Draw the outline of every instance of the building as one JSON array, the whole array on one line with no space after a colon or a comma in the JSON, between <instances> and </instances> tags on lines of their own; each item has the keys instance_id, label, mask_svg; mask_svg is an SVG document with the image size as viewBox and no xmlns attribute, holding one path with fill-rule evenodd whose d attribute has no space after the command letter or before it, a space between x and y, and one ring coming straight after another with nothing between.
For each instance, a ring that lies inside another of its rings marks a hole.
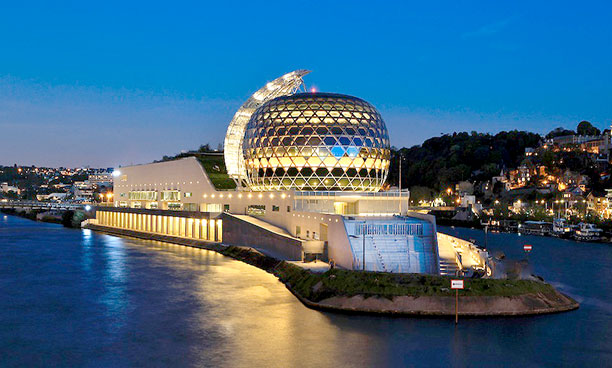
<instances>
[{"instance_id":1,"label":"building","mask_svg":"<svg viewBox=\"0 0 612 368\"><path fill-rule=\"evenodd\" d=\"M610 211L608 209L608 205L609 201L607 197L607 194L605 195L592 191L587 195L586 199L587 211L596 215L602 218L609 218Z\"/></svg>"},{"instance_id":2,"label":"building","mask_svg":"<svg viewBox=\"0 0 612 368\"><path fill-rule=\"evenodd\" d=\"M0 184L0 191L4 193L14 192L16 194L20 194L20 192L21 192L19 188L15 186L12 186L5 182L4 182Z\"/></svg>"},{"instance_id":3,"label":"building","mask_svg":"<svg viewBox=\"0 0 612 368\"><path fill-rule=\"evenodd\" d=\"M114 208L99 208L95 221L101 225L221 241L225 244L251 246L278 258L300 261L315 259L328 260L342 268L389 272L442 274L469 273L486 269L486 252L475 251L472 258L479 266L461 264L457 250L448 241L440 245L434 216L408 212L409 191L381 191L389 170L390 146L388 133L381 115L372 105L357 97L327 93L299 93L303 77L309 71L296 71L280 77L259 90L238 110L228 129L223 153L195 153L191 156L162 162L118 168L114 173Z\"/></svg>"}]
</instances>

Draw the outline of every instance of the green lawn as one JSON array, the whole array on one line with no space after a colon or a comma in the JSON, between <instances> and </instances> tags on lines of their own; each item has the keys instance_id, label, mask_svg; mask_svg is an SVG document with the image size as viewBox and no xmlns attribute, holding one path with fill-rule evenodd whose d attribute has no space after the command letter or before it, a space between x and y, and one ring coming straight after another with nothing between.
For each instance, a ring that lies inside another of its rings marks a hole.
<instances>
[{"instance_id":1,"label":"green lawn","mask_svg":"<svg viewBox=\"0 0 612 368\"><path fill-rule=\"evenodd\" d=\"M209 178L216 189L225 190L232 189L236 189L236 184L228 175L225 166L224 159L222 155L211 155L209 156L201 155L196 157L206 172Z\"/></svg>"},{"instance_id":2,"label":"green lawn","mask_svg":"<svg viewBox=\"0 0 612 368\"><path fill-rule=\"evenodd\" d=\"M353 296L358 295L383 297L391 299L395 296L454 295L455 291L450 289L450 277L416 274L397 274L355 271L335 269L322 274L316 274L291 264L269 258L243 248L229 247L220 252L234 258L239 259L273 273L283 282L290 284L292 289L304 298L316 302L332 296ZM551 293L555 290L548 284L541 282L525 280L469 279L465 279L465 290L461 290L459 294L467 296L512 296L538 292Z\"/></svg>"}]
</instances>

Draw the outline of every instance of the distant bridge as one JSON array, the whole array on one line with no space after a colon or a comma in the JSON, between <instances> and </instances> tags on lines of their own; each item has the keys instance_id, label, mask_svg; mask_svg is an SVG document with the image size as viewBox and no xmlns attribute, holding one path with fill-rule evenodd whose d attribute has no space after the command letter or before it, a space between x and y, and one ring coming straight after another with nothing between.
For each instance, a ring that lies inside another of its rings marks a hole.
<instances>
[{"instance_id":1,"label":"distant bridge","mask_svg":"<svg viewBox=\"0 0 612 368\"><path fill-rule=\"evenodd\" d=\"M4 208L9 209L15 209L38 210L75 210L84 209L90 204L82 203L72 203L52 202L30 201L13 201L1 202L0 200L0 209Z\"/></svg>"}]
</instances>

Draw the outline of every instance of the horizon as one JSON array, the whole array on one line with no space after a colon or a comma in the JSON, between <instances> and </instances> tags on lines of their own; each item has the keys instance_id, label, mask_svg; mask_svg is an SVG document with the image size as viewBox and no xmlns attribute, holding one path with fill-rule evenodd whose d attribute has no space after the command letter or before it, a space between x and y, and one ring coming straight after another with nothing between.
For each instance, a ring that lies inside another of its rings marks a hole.
<instances>
[{"instance_id":1,"label":"horizon","mask_svg":"<svg viewBox=\"0 0 612 368\"><path fill-rule=\"evenodd\" d=\"M341 2L327 5L245 4L239 7L222 4L180 4L168 9L162 2L101 7L78 3L59 9L51 3L34 6L11 4L0 17L1 40L10 52L0 60L0 155L2 165L57 167L115 167L148 162L208 143L214 148L222 141L233 114L251 94L269 81L297 68L313 70L304 80L308 89L353 95L371 103L380 111L390 133L391 145L399 148L417 145L432 137L464 131L495 134L501 131L524 130L544 135L557 127L573 130L584 119L603 131L612 123L612 92L608 87L612 81L612 51L600 45L611 44L612 28L605 18L612 6L603 2L577 9L568 1L551 8L543 4L518 3L510 5L480 2L469 8L450 2L441 7L395 3L380 5ZM307 27L297 27L292 17L282 17L292 9L299 12ZM231 25L220 15L232 15ZM264 16L275 21L260 25Z\"/></svg>"}]
</instances>

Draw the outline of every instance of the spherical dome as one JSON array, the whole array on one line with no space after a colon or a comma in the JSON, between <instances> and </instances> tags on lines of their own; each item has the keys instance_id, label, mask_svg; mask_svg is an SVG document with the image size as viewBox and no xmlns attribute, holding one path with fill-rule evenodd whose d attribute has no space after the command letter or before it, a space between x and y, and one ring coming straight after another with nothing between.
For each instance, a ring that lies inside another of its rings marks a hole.
<instances>
[{"instance_id":1,"label":"spherical dome","mask_svg":"<svg viewBox=\"0 0 612 368\"><path fill-rule=\"evenodd\" d=\"M253 113L247 126L243 145L248 184L254 190L282 190L286 189L344 191L378 191L386 180L389 168L390 148L388 133L385 124L377 110L366 101L351 96L327 93L302 93L276 98L264 104Z\"/></svg>"}]
</instances>

